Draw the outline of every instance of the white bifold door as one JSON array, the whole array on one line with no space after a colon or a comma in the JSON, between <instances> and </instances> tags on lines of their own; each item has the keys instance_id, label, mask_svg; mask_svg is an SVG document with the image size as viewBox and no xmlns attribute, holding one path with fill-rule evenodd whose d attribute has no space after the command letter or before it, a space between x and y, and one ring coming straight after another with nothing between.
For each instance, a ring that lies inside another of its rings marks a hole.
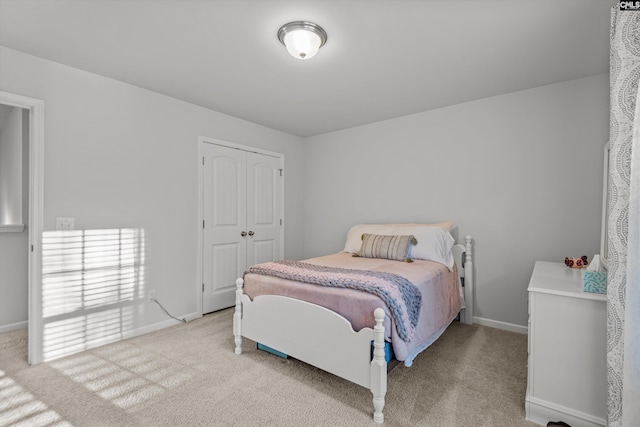
<instances>
[{"instance_id":1,"label":"white bifold door","mask_svg":"<svg viewBox=\"0 0 640 427\"><path fill-rule=\"evenodd\" d=\"M235 281L252 265L282 258L282 160L282 156L263 154L225 146L202 142L203 166L203 314L229 307L235 304Z\"/></svg>"}]
</instances>

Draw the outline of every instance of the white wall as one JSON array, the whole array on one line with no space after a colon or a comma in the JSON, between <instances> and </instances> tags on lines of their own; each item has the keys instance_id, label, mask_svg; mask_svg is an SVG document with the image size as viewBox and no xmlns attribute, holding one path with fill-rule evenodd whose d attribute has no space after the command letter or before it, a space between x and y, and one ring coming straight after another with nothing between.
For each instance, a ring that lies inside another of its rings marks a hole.
<instances>
[{"instance_id":1,"label":"white wall","mask_svg":"<svg viewBox=\"0 0 640 427\"><path fill-rule=\"evenodd\" d=\"M608 74L595 76L489 98L309 138L306 142L306 193L314 196L305 199L305 258L342 250L348 228L356 223L454 220L458 226L458 238L470 233L475 238L476 284L475 317L522 326L527 324L526 288L535 260L562 261L565 256L593 256L599 249L602 187L603 148L608 138Z\"/></svg>"},{"instance_id":2,"label":"white wall","mask_svg":"<svg viewBox=\"0 0 640 427\"><path fill-rule=\"evenodd\" d=\"M0 127L0 225L23 225L27 223L28 193L28 113L19 108L2 106L7 113ZM21 231L0 232L0 331L5 331L26 326L27 315L28 281L28 233L26 228Z\"/></svg>"},{"instance_id":3,"label":"white wall","mask_svg":"<svg viewBox=\"0 0 640 427\"><path fill-rule=\"evenodd\" d=\"M285 256L298 259L303 249L302 235L303 147L300 138L241 120L117 81L5 48L0 46L0 90L43 100L45 105L44 170L44 230L54 230L56 217L74 217L76 229L140 228L145 230L145 286L155 288L158 298L176 317L199 311L196 260L198 229L198 181L197 140L200 135L285 154ZM148 308L136 328L143 328L169 319L156 307Z\"/></svg>"},{"instance_id":4,"label":"white wall","mask_svg":"<svg viewBox=\"0 0 640 427\"><path fill-rule=\"evenodd\" d=\"M7 110L6 118L0 128L0 225L14 225L23 224L22 215L22 174L22 148L23 144L22 131L22 108L2 106Z\"/></svg>"},{"instance_id":5,"label":"white wall","mask_svg":"<svg viewBox=\"0 0 640 427\"><path fill-rule=\"evenodd\" d=\"M54 230L56 217L76 217L76 228L143 227L146 238L146 282L178 317L198 311L196 275L197 207L197 136L207 136L285 154L285 257L299 259L341 250L349 226L361 222L456 220L459 235L472 234L475 240L477 282L476 317L526 326L526 287L535 260L561 261L565 255L593 255L599 248L603 147L608 137L608 75L601 75L490 98L305 139L289 135L100 76L0 47L0 90L45 100L45 149L44 230ZM159 309L147 310L138 326L142 328L167 319Z\"/></svg>"}]
</instances>

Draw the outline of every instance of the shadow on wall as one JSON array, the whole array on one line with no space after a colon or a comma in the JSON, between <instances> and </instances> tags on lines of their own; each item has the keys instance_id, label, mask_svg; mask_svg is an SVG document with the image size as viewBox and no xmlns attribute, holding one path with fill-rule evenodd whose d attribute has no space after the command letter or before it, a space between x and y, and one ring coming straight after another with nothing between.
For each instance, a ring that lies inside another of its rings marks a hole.
<instances>
[{"instance_id":1,"label":"shadow on wall","mask_svg":"<svg viewBox=\"0 0 640 427\"><path fill-rule=\"evenodd\" d=\"M50 360L123 339L131 332L143 314L145 298L145 254L144 229L105 229L100 230L47 231L43 233L42 274L43 360Z\"/></svg>"}]
</instances>

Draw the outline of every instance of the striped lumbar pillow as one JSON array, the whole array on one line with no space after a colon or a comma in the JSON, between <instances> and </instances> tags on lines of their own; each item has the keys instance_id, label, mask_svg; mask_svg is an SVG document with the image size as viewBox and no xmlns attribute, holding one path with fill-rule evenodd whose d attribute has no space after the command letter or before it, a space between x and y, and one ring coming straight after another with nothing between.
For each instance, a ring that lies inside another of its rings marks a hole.
<instances>
[{"instance_id":1,"label":"striped lumbar pillow","mask_svg":"<svg viewBox=\"0 0 640 427\"><path fill-rule=\"evenodd\" d=\"M364 233L362 236L362 244L359 252L353 255L356 256L371 258L382 258L386 259L411 262L413 260L409 257L410 245L417 243L413 235L380 235Z\"/></svg>"}]
</instances>

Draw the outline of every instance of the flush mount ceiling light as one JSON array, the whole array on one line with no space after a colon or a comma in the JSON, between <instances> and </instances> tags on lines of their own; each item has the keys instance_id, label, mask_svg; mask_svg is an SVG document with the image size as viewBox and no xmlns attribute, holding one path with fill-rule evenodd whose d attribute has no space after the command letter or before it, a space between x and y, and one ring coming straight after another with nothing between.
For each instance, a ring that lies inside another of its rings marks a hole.
<instances>
[{"instance_id":1,"label":"flush mount ceiling light","mask_svg":"<svg viewBox=\"0 0 640 427\"><path fill-rule=\"evenodd\" d=\"M283 25L278 31L278 38L292 56L298 59L308 59L314 56L322 45L324 45L327 39L327 34L325 30L316 24L308 21L294 21Z\"/></svg>"}]
</instances>

